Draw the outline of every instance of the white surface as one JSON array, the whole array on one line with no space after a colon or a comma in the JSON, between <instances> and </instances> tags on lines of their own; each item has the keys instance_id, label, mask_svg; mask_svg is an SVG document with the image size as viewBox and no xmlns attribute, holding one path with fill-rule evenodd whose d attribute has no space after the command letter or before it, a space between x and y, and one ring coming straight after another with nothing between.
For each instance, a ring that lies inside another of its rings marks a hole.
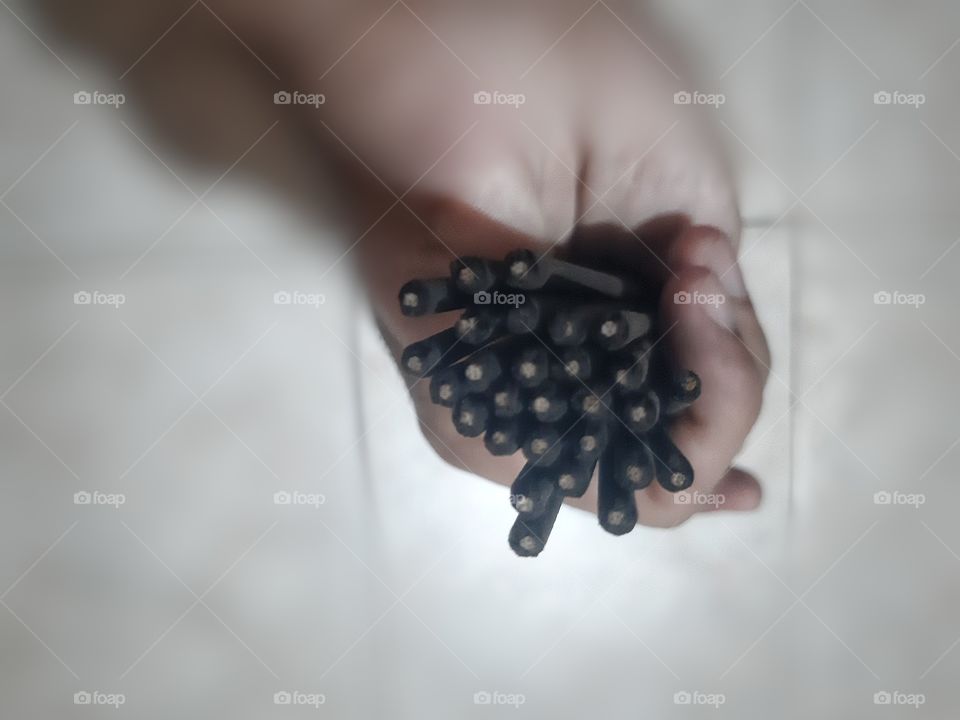
<instances>
[{"instance_id":1,"label":"white surface","mask_svg":"<svg viewBox=\"0 0 960 720\"><path fill-rule=\"evenodd\" d=\"M322 229L297 225L283 208L229 178L206 200L230 230L202 207L195 208L131 269L194 199L117 121L126 115L71 105L75 79L11 16L0 27L5 100L0 116L0 190L29 172L3 200L22 222L0 205L1 410L0 703L4 717L104 716L71 703L78 689L125 692L131 717L583 717L602 703L610 715L668 717L953 717L956 699L960 531L955 521L959 331L955 321L960 133L954 80L960 70L960 46L927 71L960 34L960 12L953 4L743 2L671 4L671 14L703 58L703 90L719 89L731 98L722 111L739 164L746 216L774 221L820 180L773 231L753 230L745 238L747 276L773 345L775 362L765 411L744 458L766 480L766 505L755 516L700 518L678 531L639 530L626 539L605 538L588 515L564 510L547 552L535 563L514 560L504 543L511 516L504 490L443 467L420 440L398 378L365 320L359 325L361 365L348 348L360 317L347 276L325 272L337 255ZM365 420L384 444L370 456L376 486L363 485L355 396L347 380L355 368L363 375ZM280 289L324 292L328 301L320 310L274 306L271 296ZM895 88L929 95L923 109L873 106L874 91ZM326 694L321 713L271 704L281 688ZM922 309L874 306L872 293L885 289L927 293ZM922 709L877 708L871 698L879 690L926 693ZM271 495L282 488L324 493L321 509L274 506ZM74 491L125 492L128 503L120 510L73 505ZM72 294L81 289L126 293L122 309L74 306ZM525 694L523 709L475 707L471 696L482 689ZM927 493L923 508L875 506L872 493L884 489ZM680 689L726 694L721 710L673 704ZM360 502L372 491L379 517L359 517ZM198 193L216 178L195 178L172 164ZM31 170L31 165L78 119L79 123ZM90 85L97 76L72 59Z\"/></svg>"}]
</instances>

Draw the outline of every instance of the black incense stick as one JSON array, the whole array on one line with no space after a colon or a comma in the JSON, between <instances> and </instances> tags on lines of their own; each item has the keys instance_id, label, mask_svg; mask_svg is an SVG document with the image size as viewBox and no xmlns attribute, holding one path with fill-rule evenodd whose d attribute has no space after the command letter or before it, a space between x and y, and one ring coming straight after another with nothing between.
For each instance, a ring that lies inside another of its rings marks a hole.
<instances>
[{"instance_id":1,"label":"black incense stick","mask_svg":"<svg viewBox=\"0 0 960 720\"><path fill-rule=\"evenodd\" d=\"M453 413L453 422L458 432L466 437L477 437L484 433L489 419L489 412L486 398L481 395L466 395L456 403Z\"/></svg>"},{"instance_id":2,"label":"black incense stick","mask_svg":"<svg viewBox=\"0 0 960 720\"><path fill-rule=\"evenodd\" d=\"M497 283L498 279L503 273L503 264L498 262L476 257L464 257L454 260L451 264L451 277L457 289L464 294L471 295L475 293L488 291Z\"/></svg>"},{"instance_id":3,"label":"black incense stick","mask_svg":"<svg viewBox=\"0 0 960 720\"><path fill-rule=\"evenodd\" d=\"M487 449L493 456L506 456L511 455L518 451L522 443L521 424L518 418L496 418L489 422L484 438L484 442Z\"/></svg>"},{"instance_id":4,"label":"black incense stick","mask_svg":"<svg viewBox=\"0 0 960 720\"><path fill-rule=\"evenodd\" d=\"M439 370L432 375L430 385L431 402L445 407L452 408L463 393L462 384L459 379L458 367L449 366Z\"/></svg>"},{"instance_id":5,"label":"black incense stick","mask_svg":"<svg viewBox=\"0 0 960 720\"><path fill-rule=\"evenodd\" d=\"M425 280L413 280L405 284L399 292L399 297L401 312L407 316L415 317L461 309L467 306L469 299L459 292L450 278L437 278Z\"/></svg>"},{"instance_id":6,"label":"black incense stick","mask_svg":"<svg viewBox=\"0 0 960 720\"><path fill-rule=\"evenodd\" d=\"M569 408L568 394L563 391L556 383L549 381L539 386L532 394L528 406L530 411L538 421L545 423L555 423L565 416Z\"/></svg>"},{"instance_id":7,"label":"black incense stick","mask_svg":"<svg viewBox=\"0 0 960 720\"><path fill-rule=\"evenodd\" d=\"M659 310L647 300L656 296L659 288L640 288L632 278L575 264L552 256L517 249L502 261L466 256L451 262L449 277L408 281L398 295L402 314L412 317L463 309L453 326L405 347L400 361L403 371L413 377L428 378L431 402L450 409L455 430L469 438L480 438L492 456L509 456L521 451L527 463L512 485L510 498L518 514L509 534L509 545L519 556L532 557L543 551L565 497L583 497L596 475L598 492L598 518L603 529L618 536L629 532L637 523L637 492L654 482L673 493L689 488L695 480L692 465L668 436L668 422L691 406L701 396L701 379L691 370L675 370L654 320Z\"/></svg>"},{"instance_id":8,"label":"black incense stick","mask_svg":"<svg viewBox=\"0 0 960 720\"><path fill-rule=\"evenodd\" d=\"M484 393L502 376L503 372L500 356L495 348L488 348L473 355L458 366L462 371L461 382L465 391L469 393Z\"/></svg>"},{"instance_id":9,"label":"black incense stick","mask_svg":"<svg viewBox=\"0 0 960 720\"><path fill-rule=\"evenodd\" d=\"M677 492L687 489L694 483L694 471L689 461L674 444L663 427L659 427L656 432L651 435L651 449L653 454L656 471L656 478L661 487L671 492Z\"/></svg>"},{"instance_id":10,"label":"black incense stick","mask_svg":"<svg viewBox=\"0 0 960 720\"><path fill-rule=\"evenodd\" d=\"M693 372L688 370L680 373L675 377L672 384L662 411L666 417L673 417L680 414L689 407L699 398L701 390L700 377Z\"/></svg>"},{"instance_id":11,"label":"black incense stick","mask_svg":"<svg viewBox=\"0 0 960 720\"><path fill-rule=\"evenodd\" d=\"M622 535L630 532L635 526L638 518L634 494L632 490L624 488L616 479L615 465L611 457L612 453L608 453L600 460L598 480L598 518L601 526L608 532L615 535Z\"/></svg>"},{"instance_id":12,"label":"black incense stick","mask_svg":"<svg viewBox=\"0 0 960 720\"><path fill-rule=\"evenodd\" d=\"M511 501L518 514L527 519L532 519L540 516L547 510L554 495L559 494L559 490L549 472L535 465L529 464L521 472L511 486Z\"/></svg>"},{"instance_id":13,"label":"black incense stick","mask_svg":"<svg viewBox=\"0 0 960 720\"><path fill-rule=\"evenodd\" d=\"M511 548L519 557L535 557L542 552L551 533L563 503L564 496L560 493L555 493L544 512L537 519L529 519L518 515L510 531L508 540Z\"/></svg>"},{"instance_id":14,"label":"black incense stick","mask_svg":"<svg viewBox=\"0 0 960 720\"><path fill-rule=\"evenodd\" d=\"M537 346L532 346L520 352L511 367L513 377L522 388L535 388L545 381L549 373L549 357L547 352L544 348Z\"/></svg>"},{"instance_id":15,"label":"black incense stick","mask_svg":"<svg viewBox=\"0 0 960 720\"><path fill-rule=\"evenodd\" d=\"M660 403L658 395L652 391L648 391L635 394L627 395L622 398L621 411L621 416L624 422L632 432L637 434L649 432L658 422L660 415Z\"/></svg>"},{"instance_id":16,"label":"black incense stick","mask_svg":"<svg viewBox=\"0 0 960 720\"><path fill-rule=\"evenodd\" d=\"M646 336L652 328L651 314L622 309L616 309L607 312L600 319L596 332L597 342L603 347L609 350L618 350L637 340Z\"/></svg>"}]
</instances>

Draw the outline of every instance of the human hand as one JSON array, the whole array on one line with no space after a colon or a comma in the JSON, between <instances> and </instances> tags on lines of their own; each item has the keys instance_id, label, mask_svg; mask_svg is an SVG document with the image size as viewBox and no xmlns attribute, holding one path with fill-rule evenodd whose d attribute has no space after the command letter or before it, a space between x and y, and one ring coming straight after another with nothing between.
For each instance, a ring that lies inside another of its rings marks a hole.
<instances>
[{"instance_id":1,"label":"human hand","mask_svg":"<svg viewBox=\"0 0 960 720\"><path fill-rule=\"evenodd\" d=\"M327 103L303 114L335 158L355 232L352 242L384 336L396 357L404 346L452 324L449 317L406 318L397 309L397 290L408 279L446 275L451 260L463 254L499 258L516 247L565 250L582 258L605 256L660 290L664 337L679 366L696 371L703 383L702 397L671 426L671 436L695 468L695 490L724 496L720 509L747 510L759 504L760 486L752 476L730 466L757 417L769 363L768 350L735 258L740 229L735 193L712 140L694 107L673 104L679 85L670 67L651 48L649 23L617 4L590 6L587 2L516 3L411 2L404 4L362 2L332 19L318 10L273 8L263 31L289 40L283 53L303 92L323 92ZM505 458L489 456L480 439L461 438L452 426L448 410L431 404L426 382L411 382L411 392L427 441L450 463L508 485L525 463L520 455ZM639 523L669 527L708 507L674 502L674 496L653 484L638 497ZM474 92L504 92L503 104L475 104ZM337 51L337 37L362 37L343 54ZM675 302L678 297L719 297L713 304ZM596 501L594 488L575 504L592 508Z\"/></svg>"}]
</instances>

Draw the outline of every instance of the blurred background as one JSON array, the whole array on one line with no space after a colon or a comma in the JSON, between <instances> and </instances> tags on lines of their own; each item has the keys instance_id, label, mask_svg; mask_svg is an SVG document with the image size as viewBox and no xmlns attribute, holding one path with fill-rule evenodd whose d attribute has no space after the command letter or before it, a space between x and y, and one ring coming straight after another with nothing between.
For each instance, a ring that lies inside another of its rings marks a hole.
<instances>
[{"instance_id":1,"label":"blurred background","mask_svg":"<svg viewBox=\"0 0 960 720\"><path fill-rule=\"evenodd\" d=\"M683 37L701 87L726 99L716 110L721 135L735 158L744 218L743 266L775 358L764 409L741 460L764 481L765 503L757 514L701 516L673 531L639 527L625 539L606 536L588 514L564 508L547 552L535 562L517 560L504 542L513 517L504 489L443 465L422 438L402 382L368 315L326 190L300 127L268 108L195 132L200 110L240 94L245 72L274 72L208 4L182 2L152 37L113 33L93 55L97 23L71 4L0 1L0 238L0 539L0 706L5 717L398 717L583 717L601 708L615 717L956 717L960 663L960 527L952 516L960 467L958 277L960 269L960 7L950 2L703 1L650 3L663 25ZM624 33L606 4L597 3L586 19ZM191 94L192 83L212 77L224 95ZM163 115L166 138L143 119ZM125 87L153 87L134 102Z\"/></svg>"}]
</instances>

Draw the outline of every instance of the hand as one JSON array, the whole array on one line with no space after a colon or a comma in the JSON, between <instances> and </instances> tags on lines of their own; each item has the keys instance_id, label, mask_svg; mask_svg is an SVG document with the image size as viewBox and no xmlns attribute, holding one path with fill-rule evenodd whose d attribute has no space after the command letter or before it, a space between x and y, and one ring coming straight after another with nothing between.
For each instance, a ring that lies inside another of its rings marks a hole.
<instances>
[{"instance_id":1,"label":"hand","mask_svg":"<svg viewBox=\"0 0 960 720\"><path fill-rule=\"evenodd\" d=\"M582 3L527 5L411 3L391 12L318 83L304 81L303 91L327 91L322 112L304 114L333 151L347 186L357 238L355 249L385 337L396 357L404 346L451 324L450 317L404 318L397 308L397 292L406 279L444 275L455 255L501 257L515 247L550 248L558 245L580 255L610 255L661 290L664 337L681 366L696 371L703 381L703 396L672 427L673 440L694 465L696 491L724 495L723 510L751 510L760 500L760 484L745 471L729 468L759 412L770 356L735 258L740 224L732 185L699 118L672 100L678 85L657 57L619 22L641 27L617 5L618 20L604 10L589 13L553 49L548 49L589 5ZM431 404L426 382L416 382L410 388L426 438L445 460L506 485L523 466L523 457L490 457L480 439L461 438L452 427L449 410ZM654 484L637 498L641 524L672 527L706 506L675 504L673 496ZM291 48L293 67L323 68L330 51L308 44ZM514 105L474 105L474 93L485 90L514 94ZM675 303L678 293L714 298L714 304ZM595 507L595 488L576 504Z\"/></svg>"},{"instance_id":2,"label":"hand","mask_svg":"<svg viewBox=\"0 0 960 720\"><path fill-rule=\"evenodd\" d=\"M732 184L694 107L674 104L674 92L681 88L649 39L649 23L614 3L596 7L576 22L589 2L515 3L410 2L381 15L390 3L361 2L332 23L319 10L275 11L261 31L286 39L284 55L305 92L324 92L326 104L302 112L335 159L356 233L355 251L383 333L396 357L404 346L452 324L449 317L404 318L397 308L397 291L408 279L445 275L454 256L473 255L499 258L518 246L544 250L558 246L582 256L609 255L662 292L661 317L668 343L680 366L696 371L704 384L701 398L673 425L671 435L695 468L695 491L724 495L723 510L752 510L760 501L760 484L743 470L729 468L759 412L770 356L736 261L740 220ZM446 461L507 485L525 463L520 455L501 459L487 454L481 439L461 438L452 427L449 410L431 404L426 381L410 386L426 439ZM674 503L674 496L653 484L637 498L641 524L672 527L706 507ZM503 92L502 104L474 104L474 92ZM373 29L338 59L344 37L357 37L373 24ZM674 302L682 293L716 299L712 304ZM595 507L595 483L590 493L575 504Z\"/></svg>"}]
</instances>

